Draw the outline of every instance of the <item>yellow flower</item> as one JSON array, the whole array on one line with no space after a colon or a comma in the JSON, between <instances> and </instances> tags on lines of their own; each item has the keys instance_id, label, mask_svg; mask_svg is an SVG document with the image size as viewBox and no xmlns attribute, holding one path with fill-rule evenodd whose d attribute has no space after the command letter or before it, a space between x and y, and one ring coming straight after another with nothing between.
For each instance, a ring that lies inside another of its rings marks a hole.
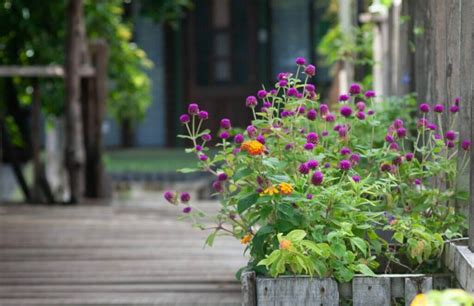
<instances>
[{"instance_id":1,"label":"yellow flower","mask_svg":"<svg viewBox=\"0 0 474 306\"><path fill-rule=\"evenodd\" d=\"M427 306L428 304L428 300L426 295L424 294L418 294L413 300L410 305L413 306Z\"/></svg>"},{"instance_id":2,"label":"yellow flower","mask_svg":"<svg viewBox=\"0 0 474 306\"><path fill-rule=\"evenodd\" d=\"M276 194L279 194L279 190L276 187L272 186L267 188L261 193L260 192L260 196L262 196L267 195L272 196Z\"/></svg>"},{"instance_id":3,"label":"yellow flower","mask_svg":"<svg viewBox=\"0 0 474 306\"><path fill-rule=\"evenodd\" d=\"M279 190L280 190L282 194L288 195L292 193L293 191L293 189L292 185L284 182L283 182L279 184Z\"/></svg>"},{"instance_id":4,"label":"yellow flower","mask_svg":"<svg viewBox=\"0 0 474 306\"><path fill-rule=\"evenodd\" d=\"M289 240L284 239L282 240L281 240L279 245L280 249L285 250L287 250L291 248L292 244L293 243Z\"/></svg>"},{"instance_id":5,"label":"yellow flower","mask_svg":"<svg viewBox=\"0 0 474 306\"><path fill-rule=\"evenodd\" d=\"M263 153L265 148L264 145L259 142L255 140L252 140L248 141L244 141L246 142L242 143L241 148L242 150L247 152L251 155L258 155Z\"/></svg>"},{"instance_id":6,"label":"yellow flower","mask_svg":"<svg viewBox=\"0 0 474 306\"><path fill-rule=\"evenodd\" d=\"M248 244L252 239L252 234L248 233L250 234L247 234L240 240L241 244Z\"/></svg>"}]
</instances>

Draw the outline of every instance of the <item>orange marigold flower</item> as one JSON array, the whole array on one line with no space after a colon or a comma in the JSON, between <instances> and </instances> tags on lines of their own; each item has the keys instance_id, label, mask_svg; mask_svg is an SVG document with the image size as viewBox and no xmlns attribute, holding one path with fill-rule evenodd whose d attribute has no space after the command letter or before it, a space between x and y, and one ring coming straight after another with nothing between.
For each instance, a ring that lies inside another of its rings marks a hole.
<instances>
[{"instance_id":1,"label":"orange marigold flower","mask_svg":"<svg viewBox=\"0 0 474 306\"><path fill-rule=\"evenodd\" d=\"M288 195L292 193L293 191L293 189L292 185L284 182L283 182L279 184L279 190L280 190L282 194Z\"/></svg>"},{"instance_id":2,"label":"orange marigold flower","mask_svg":"<svg viewBox=\"0 0 474 306\"><path fill-rule=\"evenodd\" d=\"M260 192L260 196L262 196L267 195L272 196L276 194L279 194L279 190L275 187L273 186L271 186L267 188L261 193Z\"/></svg>"},{"instance_id":3,"label":"orange marigold flower","mask_svg":"<svg viewBox=\"0 0 474 306\"><path fill-rule=\"evenodd\" d=\"M283 250L287 250L291 248L292 244L293 243L289 240L284 239L280 241L279 248Z\"/></svg>"},{"instance_id":4,"label":"orange marigold flower","mask_svg":"<svg viewBox=\"0 0 474 306\"><path fill-rule=\"evenodd\" d=\"M240 240L241 244L248 244L252 239L252 234L248 233L250 234L247 234Z\"/></svg>"},{"instance_id":5,"label":"orange marigold flower","mask_svg":"<svg viewBox=\"0 0 474 306\"><path fill-rule=\"evenodd\" d=\"M428 300L426 295L424 294L417 294L413 300L410 305L413 306L427 306L428 304Z\"/></svg>"},{"instance_id":6,"label":"orange marigold flower","mask_svg":"<svg viewBox=\"0 0 474 306\"><path fill-rule=\"evenodd\" d=\"M259 155L263 153L265 148L263 144L255 140L251 140L249 141L244 141L246 142L242 143L241 148L243 151L247 151L250 155Z\"/></svg>"}]
</instances>

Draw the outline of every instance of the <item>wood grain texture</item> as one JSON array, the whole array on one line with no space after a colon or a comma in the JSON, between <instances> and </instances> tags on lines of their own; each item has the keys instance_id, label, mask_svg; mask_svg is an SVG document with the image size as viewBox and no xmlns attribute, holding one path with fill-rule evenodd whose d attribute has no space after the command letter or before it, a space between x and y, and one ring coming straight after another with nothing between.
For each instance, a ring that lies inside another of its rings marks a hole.
<instances>
[{"instance_id":1,"label":"wood grain texture","mask_svg":"<svg viewBox=\"0 0 474 306\"><path fill-rule=\"evenodd\" d=\"M109 205L87 204L72 207L64 206L52 206L0 205L0 305L128 305L132 304L149 305L241 305L241 286L234 275L239 268L245 265L247 260L243 255L243 248L237 240L229 237L217 237L214 248L203 248L207 233L193 229L189 223L176 220L181 213L179 209L162 201L151 200L139 203L112 201ZM209 213L219 208L217 202L198 202L194 205Z\"/></svg>"},{"instance_id":2,"label":"wood grain texture","mask_svg":"<svg viewBox=\"0 0 474 306\"><path fill-rule=\"evenodd\" d=\"M278 278L257 278L257 300L259 306L291 306L295 305L304 306L316 305L335 306L339 305L339 295L337 283L332 279L324 279L305 277L280 277Z\"/></svg>"},{"instance_id":3,"label":"wood grain texture","mask_svg":"<svg viewBox=\"0 0 474 306\"><path fill-rule=\"evenodd\" d=\"M244 272L242 275L241 279L242 299L242 306L257 306L256 285L256 276L255 272Z\"/></svg>"},{"instance_id":4,"label":"wood grain texture","mask_svg":"<svg viewBox=\"0 0 474 306\"><path fill-rule=\"evenodd\" d=\"M366 306L370 305L387 306L391 306L391 283L390 278L380 277L359 277L353 279L352 285L353 289L353 306Z\"/></svg>"}]
</instances>

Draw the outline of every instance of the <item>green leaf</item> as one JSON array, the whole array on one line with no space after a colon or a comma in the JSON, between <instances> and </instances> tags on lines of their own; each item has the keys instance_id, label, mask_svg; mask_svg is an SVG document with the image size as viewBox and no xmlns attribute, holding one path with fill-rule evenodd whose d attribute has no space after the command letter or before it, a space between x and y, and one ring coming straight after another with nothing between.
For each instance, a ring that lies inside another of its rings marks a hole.
<instances>
[{"instance_id":1,"label":"green leaf","mask_svg":"<svg viewBox=\"0 0 474 306\"><path fill-rule=\"evenodd\" d=\"M246 167L246 168L241 169L236 172L233 177L234 180L236 181L241 179L242 178L252 174L254 169Z\"/></svg>"},{"instance_id":2,"label":"green leaf","mask_svg":"<svg viewBox=\"0 0 474 306\"><path fill-rule=\"evenodd\" d=\"M253 193L239 200L237 204L237 210L240 215L242 213L250 207L258 200L259 196L258 194Z\"/></svg>"},{"instance_id":3,"label":"green leaf","mask_svg":"<svg viewBox=\"0 0 474 306\"><path fill-rule=\"evenodd\" d=\"M205 242L205 245L207 245L211 247L212 247L214 241L217 234L217 231L214 231L214 232L210 234L207 238Z\"/></svg>"},{"instance_id":4,"label":"green leaf","mask_svg":"<svg viewBox=\"0 0 474 306\"><path fill-rule=\"evenodd\" d=\"M369 276L376 276L376 275L367 265L363 264L359 264L356 266L356 270L360 272L364 275Z\"/></svg>"},{"instance_id":5,"label":"green leaf","mask_svg":"<svg viewBox=\"0 0 474 306\"><path fill-rule=\"evenodd\" d=\"M344 244L339 242L335 242L331 244L331 250L332 252L335 256L340 258L343 257L346 251L346 248Z\"/></svg>"},{"instance_id":6,"label":"green leaf","mask_svg":"<svg viewBox=\"0 0 474 306\"><path fill-rule=\"evenodd\" d=\"M302 230L294 230L289 233L288 232L287 238L295 242L299 242L303 240L306 235L306 232Z\"/></svg>"},{"instance_id":7,"label":"green leaf","mask_svg":"<svg viewBox=\"0 0 474 306\"><path fill-rule=\"evenodd\" d=\"M258 265L263 265L267 266L267 267L275 262L281 254L281 251L279 250L274 250L269 256L259 262Z\"/></svg>"},{"instance_id":8,"label":"green leaf","mask_svg":"<svg viewBox=\"0 0 474 306\"><path fill-rule=\"evenodd\" d=\"M178 172L183 173L190 173L200 171L199 169L193 168L184 168L177 170Z\"/></svg>"},{"instance_id":9,"label":"green leaf","mask_svg":"<svg viewBox=\"0 0 474 306\"><path fill-rule=\"evenodd\" d=\"M362 239L358 237L352 237L350 240L352 244L356 246L364 255L365 256L367 256L367 247L366 242Z\"/></svg>"},{"instance_id":10,"label":"green leaf","mask_svg":"<svg viewBox=\"0 0 474 306\"><path fill-rule=\"evenodd\" d=\"M397 232L393 235L393 239L402 244L403 244L404 238L404 237L403 233L399 232Z\"/></svg>"}]
</instances>

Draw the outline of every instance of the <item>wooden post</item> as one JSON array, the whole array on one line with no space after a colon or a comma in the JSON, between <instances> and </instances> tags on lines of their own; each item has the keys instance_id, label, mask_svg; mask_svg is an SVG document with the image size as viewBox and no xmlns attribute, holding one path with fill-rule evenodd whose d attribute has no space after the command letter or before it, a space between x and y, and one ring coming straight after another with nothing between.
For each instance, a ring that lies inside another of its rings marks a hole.
<instances>
[{"instance_id":1,"label":"wooden post","mask_svg":"<svg viewBox=\"0 0 474 306\"><path fill-rule=\"evenodd\" d=\"M354 33L354 28L356 20L355 14L357 13L355 0L339 0L339 21L341 29L342 34L346 36L349 40L353 37ZM354 81L354 65L351 61L347 60L341 63L342 65L338 75L339 83L339 93L346 92L349 88L350 84Z\"/></svg>"},{"instance_id":2,"label":"wooden post","mask_svg":"<svg viewBox=\"0 0 474 306\"><path fill-rule=\"evenodd\" d=\"M103 145L102 126L105 114L107 97L107 77L108 55L109 49L105 40L97 40L91 44L92 56L96 72L95 77L87 79L87 95L84 102L84 126L86 150L86 178L85 182L86 190L86 196L96 198L107 197L107 189L105 185L106 180L104 168L102 160L103 152Z\"/></svg>"},{"instance_id":3,"label":"wooden post","mask_svg":"<svg viewBox=\"0 0 474 306\"><path fill-rule=\"evenodd\" d=\"M83 190L83 177L84 156L81 105L80 102L80 80L79 69L81 65L81 43L84 43L81 37L81 27L83 24L83 0L69 0L67 11L67 43L66 47L65 82L66 101L65 106L66 130L66 154L65 158L68 171L70 190L70 203L77 203L81 198Z\"/></svg>"}]
</instances>

